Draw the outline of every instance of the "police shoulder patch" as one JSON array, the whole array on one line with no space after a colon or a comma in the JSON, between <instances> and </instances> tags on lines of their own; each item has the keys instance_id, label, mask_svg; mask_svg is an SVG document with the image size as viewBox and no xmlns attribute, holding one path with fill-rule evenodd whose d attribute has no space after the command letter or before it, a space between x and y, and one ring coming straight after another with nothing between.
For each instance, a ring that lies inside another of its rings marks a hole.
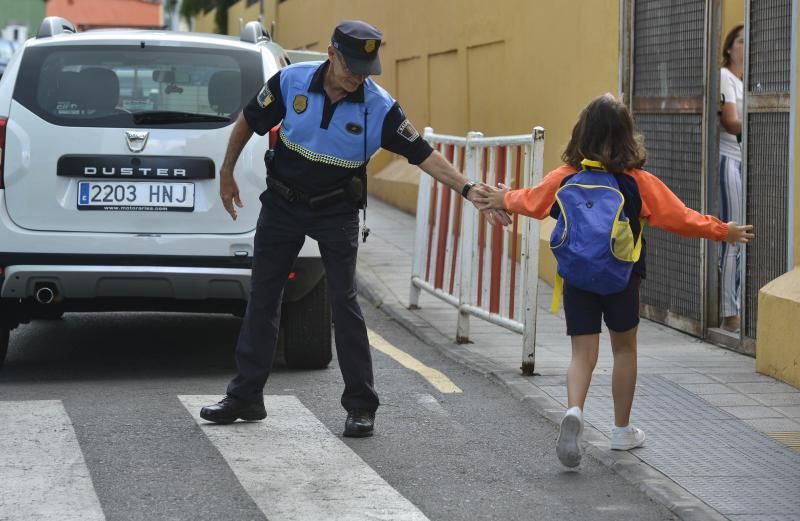
<instances>
[{"instance_id":1,"label":"police shoulder patch","mask_svg":"<svg viewBox=\"0 0 800 521\"><path fill-rule=\"evenodd\" d=\"M400 125L397 130L398 134L410 142L414 142L419 136L418 132L407 118Z\"/></svg>"},{"instance_id":2,"label":"police shoulder patch","mask_svg":"<svg viewBox=\"0 0 800 521\"><path fill-rule=\"evenodd\" d=\"M257 101L260 107L265 108L274 101L274 97L271 92L267 84L265 83L257 95Z\"/></svg>"},{"instance_id":3,"label":"police shoulder patch","mask_svg":"<svg viewBox=\"0 0 800 521\"><path fill-rule=\"evenodd\" d=\"M303 113L307 108L308 99L306 95L299 94L294 97L293 103L293 107L296 113L299 114Z\"/></svg>"}]
</instances>

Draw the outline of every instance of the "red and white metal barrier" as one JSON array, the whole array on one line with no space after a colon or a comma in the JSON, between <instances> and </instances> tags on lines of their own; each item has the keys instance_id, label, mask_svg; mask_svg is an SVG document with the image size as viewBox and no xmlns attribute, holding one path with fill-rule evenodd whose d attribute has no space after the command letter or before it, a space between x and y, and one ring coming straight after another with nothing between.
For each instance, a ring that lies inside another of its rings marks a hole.
<instances>
[{"instance_id":1,"label":"red and white metal barrier","mask_svg":"<svg viewBox=\"0 0 800 521\"><path fill-rule=\"evenodd\" d=\"M522 372L530 376L534 372L539 240L539 222L514 215L512 224L507 227L489 225L472 204L455 192L427 175L421 175L417 208L415 249L413 261L409 303L411 308L418 308L421 289L458 308L459 313L456 337L459 343L469 342L469 316L474 316L496 324L523 335L522 358ZM471 132L465 137L435 134L431 128L425 128L425 138L468 178L494 186L500 182L515 188L535 185L541 180L543 167L544 129L536 126L530 135L484 137L480 132Z\"/></svg>"}]
</instances>

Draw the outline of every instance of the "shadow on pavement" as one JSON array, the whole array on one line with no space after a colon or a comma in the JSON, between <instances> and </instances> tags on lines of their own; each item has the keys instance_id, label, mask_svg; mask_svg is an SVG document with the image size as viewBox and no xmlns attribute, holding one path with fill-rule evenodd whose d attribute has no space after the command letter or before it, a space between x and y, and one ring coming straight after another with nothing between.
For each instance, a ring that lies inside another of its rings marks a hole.
<instances>
[{"instance_id":1,"label":"shadow on pavement","mask_svg":"<svg viewBox=\"0 0 800 521\"><path fill-rule=\"evenodd\" d=\"M33 321L12 331L9 351L4 368L0 372L0 383L100 379L181 378L202 376L233 375L235 368L233 354L241 320L230 315L147 313L78 313L65 315L62 319L50 321Z\"/></svg>"}]
</instances>

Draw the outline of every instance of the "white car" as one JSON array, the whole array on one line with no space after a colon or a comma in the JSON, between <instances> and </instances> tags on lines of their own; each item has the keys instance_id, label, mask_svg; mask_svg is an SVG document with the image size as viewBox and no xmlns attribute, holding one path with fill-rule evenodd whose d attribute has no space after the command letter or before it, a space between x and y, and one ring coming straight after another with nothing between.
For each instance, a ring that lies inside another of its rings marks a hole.
<instances>
[{"instance_id":1,"label":"white car","mask_svg":"<svg viewBox=\"0 0 800 521\"><path fill-rule=\"evenodd\" d=\"M220 204L218 175L231 128L241 108L272 74L290 62L290 55L271 40L258 21L246 25L239 39L213 35L140 30L98 30L77 34L69 21L52 16L44 20L36 38L27 41L13 57L0 81L0 367L7 353L10 331L21 323L77 311L171 311L243 313L248 298L254 234L260 206L258 196L266 187L264 155L270 153L267 139L255 135L241 153L235 172L244 205L234 222ZM307 239L285 288L281 335L287 364L299 368L324 368L331 361L331 323L324 271L316 242Z\"/></svg>"}]
</instances>

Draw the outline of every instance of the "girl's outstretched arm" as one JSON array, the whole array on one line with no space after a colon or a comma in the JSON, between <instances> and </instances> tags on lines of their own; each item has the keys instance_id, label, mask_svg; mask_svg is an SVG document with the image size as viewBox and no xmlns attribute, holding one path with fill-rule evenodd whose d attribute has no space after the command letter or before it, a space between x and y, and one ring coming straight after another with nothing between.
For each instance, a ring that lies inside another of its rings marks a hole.
<instances>
[{"instance_id":1,"label":"girl's outstretched arm","mask_svg":"<svg viewBox=\"0 0 800 521\"><path fill-rule=\"evenodd\" d=\"M476 202L486 208L503 208L508 211L538 219L542 219L550 215L550 210L555 201L555 193L560 187L565 177L577 171L570 166L564 165L549 173L536 187L511 190L504 186L493 194L486 195Z\"/></svg>"},{"instance_id":2,"label":"girl's outstretched arm","mask_svg":"<svg viewBox=\"0 0 800 521\"><path fill-rule=\"evenodd\" d=\"M753 237L751 225L738 225L734 222L726 223L711 215L704 215L688 207L659 179L645 170L633 170L628 172L634 177L639 188L642 201L641 217L646 218L651 225L669 232L688 237L704 238L717 241L738 242L746 242Z\"/></svg>"}]
</instances>

